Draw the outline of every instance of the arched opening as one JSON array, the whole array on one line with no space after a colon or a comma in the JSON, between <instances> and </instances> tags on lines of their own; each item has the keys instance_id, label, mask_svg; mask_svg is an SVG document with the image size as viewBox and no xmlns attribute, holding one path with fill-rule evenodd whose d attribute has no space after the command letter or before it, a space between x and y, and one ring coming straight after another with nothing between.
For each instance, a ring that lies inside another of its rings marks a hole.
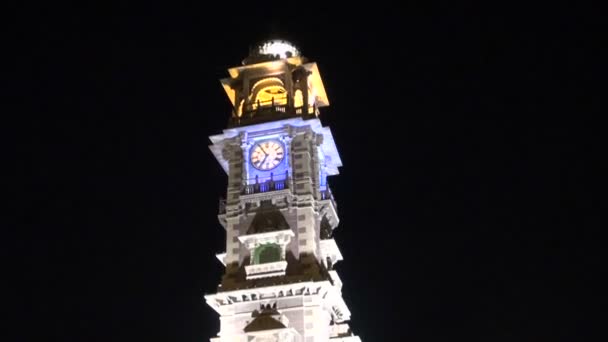
<instances>
[{"instance_id":1,"label":"arched opening","mask_svg":"<svg viewBox=\"0 0 608 342\"><path fill-rule=\"evenodd\" d=\"M315 101L317 98L317 93L315 89L312 85L310 81L310 79L308 79L308 114L314 114L315 110Z\"/></svg>"},{"instance_id":2,"label":"arched opening","mask_svg":"<svg viewBox=\"0 0 608 342\"><path fill-rule=\"evenodd\" d=\"M257 109L258 105L261 107L276 105L283 105L287 104L287 92L281 79L274 77L268 78L256 82L252 88L250 99L252 109Z\"/></svg>"},{"instance_id":3,"label":"arched opening","mask_svg":"<svg viewBox=\"0 0 608 342\"><path fill-rule=\"evenodd\" d=\"M295 92L294 97L294 107L297 108L302 107L303 105L303 94L301 90L299 89L298 88Z\"/></svg>"},{"instance_id":4,"label":"arched opening","mask_svg":"<svg viewBox=\"0 0 608 342\"><path fill-rule=\"evenodd\" d=\"M279 245L275 244L266 244L260 246L256 248L254 258L254 263L257 264L269 263L274 262L281 261L282 258L281 253L281 249Z\"/></svg>"}]
</instances>

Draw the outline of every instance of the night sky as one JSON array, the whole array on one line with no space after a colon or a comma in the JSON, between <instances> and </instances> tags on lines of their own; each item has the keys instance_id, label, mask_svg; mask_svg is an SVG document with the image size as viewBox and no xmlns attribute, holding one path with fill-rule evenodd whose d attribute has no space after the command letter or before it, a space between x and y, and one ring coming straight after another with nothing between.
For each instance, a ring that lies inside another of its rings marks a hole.
<instances>
[{"instance_id":1,"label":"night sky","mask_svg":"<svg viewBox=\"0 0 608 342\"><path fill-rule=\"evenodd\" d=\"M218 80L245 58L251 45L264 38L290 39L312 61L317 62L331 105L321 109L321 121L331 128L343 162L340 175L329 179L341 221L334 235L345 259L336 267L344 282L343 295L352 312L351 328L365 341L589 341L597 303L590 291L600 278L602 245L599 239L601 199L595 177L606 154L599 141L606 131L605 120L592 119L604 97L593 85L605 72L599 43L593 37L601 22L584 16L582 9L548 8L543 12L529 12L530 8L424 7L405 5L401 9L366 5L345 8L351 13L304 3L299 7L278 3L254 9L227 3L216 10L202 0L193 4L49 5L20 8L7 32L18 42L6 51L12 56L4 93L15 107L8 115L19 123L8 127L14 142L9 165L17 177L4 178L10 199L5 259L20 275L8 279L18 305L10 312L20 328L18 341L144 341L203 342L217 334L219 318L204 302L203 295L214 292L224 269L214 255L224 251L224 232L217 220L218 200L225 192L226 176L208 149L209 137L225 129L231 106Z\"/></svg>"}]
</instances>

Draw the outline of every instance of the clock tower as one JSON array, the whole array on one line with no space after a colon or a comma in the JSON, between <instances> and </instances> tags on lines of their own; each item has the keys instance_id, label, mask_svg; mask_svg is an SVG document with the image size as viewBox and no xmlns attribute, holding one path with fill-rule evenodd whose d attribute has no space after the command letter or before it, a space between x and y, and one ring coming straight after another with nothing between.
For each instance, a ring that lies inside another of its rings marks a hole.
<instances>
[{"instance_id":1,"label":"clock tower","mask_svg":"<svg viewBox=\"0 0 608 342\"><path fill-rule=\"evenodd\" d=\"M351 314L341 295L342 282L333 266L343 259L332 233L339 223L336 203L327 182L329 176L337 175L341 161L330 130L319 121L319 109L329 104L317 65L308 61L291 43L271 39L254 47L242 65L228 69L229 77L220 80L233 107L227 128L220 134L212 136L210 149L228 176L226 198L221 200L218 218L226 233L226 251L216 256L225 267L225 272L215 294L205 295L206 302L220 315L220 332L211 342L317 342L321 341L344 342L361 341L351 331L347 323Z\"/></svg>"}]
</instances>

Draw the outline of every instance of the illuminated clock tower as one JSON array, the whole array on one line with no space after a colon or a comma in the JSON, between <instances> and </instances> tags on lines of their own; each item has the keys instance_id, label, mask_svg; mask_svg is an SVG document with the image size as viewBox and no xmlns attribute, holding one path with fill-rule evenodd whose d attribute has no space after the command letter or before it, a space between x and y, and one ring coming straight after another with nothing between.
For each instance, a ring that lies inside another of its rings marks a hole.
<instances>
[{"instance_id":1,"label":"illuminated clock tower","mask_svg":"<svg viewBox=\"0 0 608 342\"><path fill-rule=\"evenodd\" d=\"M228 175L227 196L220 203L219 221L226 231L226 251L216 256L226 269L216 293L205 295L206 302L220 315L220 332L211 342L268 342L272 341L307 342L360 342L360 338L352 334L347 323L350 313L341 295L342 281L332 266L343 258L331 233L339 224L337 207L327 182L328 177L338 174L341 161L330 130L319 121L319 108L328 106L329 102L316 63L308 62L294 46L284 41L272 40L264 42L252 49L242 65L228 69L229 77L220 80L234 108L227 127L222 134L211 136L211 151Z\"/></svg>"}]
</instances>

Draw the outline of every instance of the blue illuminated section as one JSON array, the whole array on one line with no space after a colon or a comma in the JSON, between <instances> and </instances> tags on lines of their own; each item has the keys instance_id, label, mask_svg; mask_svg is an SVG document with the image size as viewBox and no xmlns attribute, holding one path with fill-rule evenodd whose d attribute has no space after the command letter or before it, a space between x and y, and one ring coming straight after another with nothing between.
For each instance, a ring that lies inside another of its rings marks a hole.
<instances>
[{"instance_id":1,"label":"blue illuminated section","mask_svg":"<svg viewBox=\"0 0 608 342\"><path fill-rule=\"evenodd\" d=\"M268 122L247 126L234 127L224 130L222 134L215 135L210 137L212 144L209 148L227 174L228 173L229 161L223 152L225 144L238 139L249 144L244 154L246 159L243 164L244 184L243 194L250 194L269 191L281 190L291 185L287 180L293 176L289 160L292 146L286 146L281 137L289 134L289 129L300 127L310 127L312 131L323 136L322 142L319 146L319 189L322 193L322 197L331 197L330 187L327 183L327 177L339 174L338 168L343 166L329 127L323 127L318 119L289 118L287 119ZM283 142L284 157L276 167L270 170L260 170L251 165L250 156L250 149L254 146L251 142L260 142L271 139L277 139Z\"/></svg>"},{"instance_id":2,"label":"blue illuminated section","mask_svg":"<svg viewBox=\"0 0 608 342\"><path fill-rule=\"evenodd\" d=\"M247 151L247 167L248 171L247 184L260 184L272 181L277 181L286 180L289 174L291 173L288 164L289 152L289 148L281 142L283 146L284 156L280 163L272 169L268 170L260 170L254 167L251 161L251 151ZM263 137L254 141L261 143L270 140L279 140L272 137Z\"/></svg>"},{"instance_id":3,"label":"blue illuminated section","mask_svg":"<svg viewBox=\"0 0 608 342\"><path fill-rule=\"evenodd\" d=\"M323 168L321 168L319 174L320 190L322 191L327 190L327 175Z\"/></svg>"}]
</instances>

